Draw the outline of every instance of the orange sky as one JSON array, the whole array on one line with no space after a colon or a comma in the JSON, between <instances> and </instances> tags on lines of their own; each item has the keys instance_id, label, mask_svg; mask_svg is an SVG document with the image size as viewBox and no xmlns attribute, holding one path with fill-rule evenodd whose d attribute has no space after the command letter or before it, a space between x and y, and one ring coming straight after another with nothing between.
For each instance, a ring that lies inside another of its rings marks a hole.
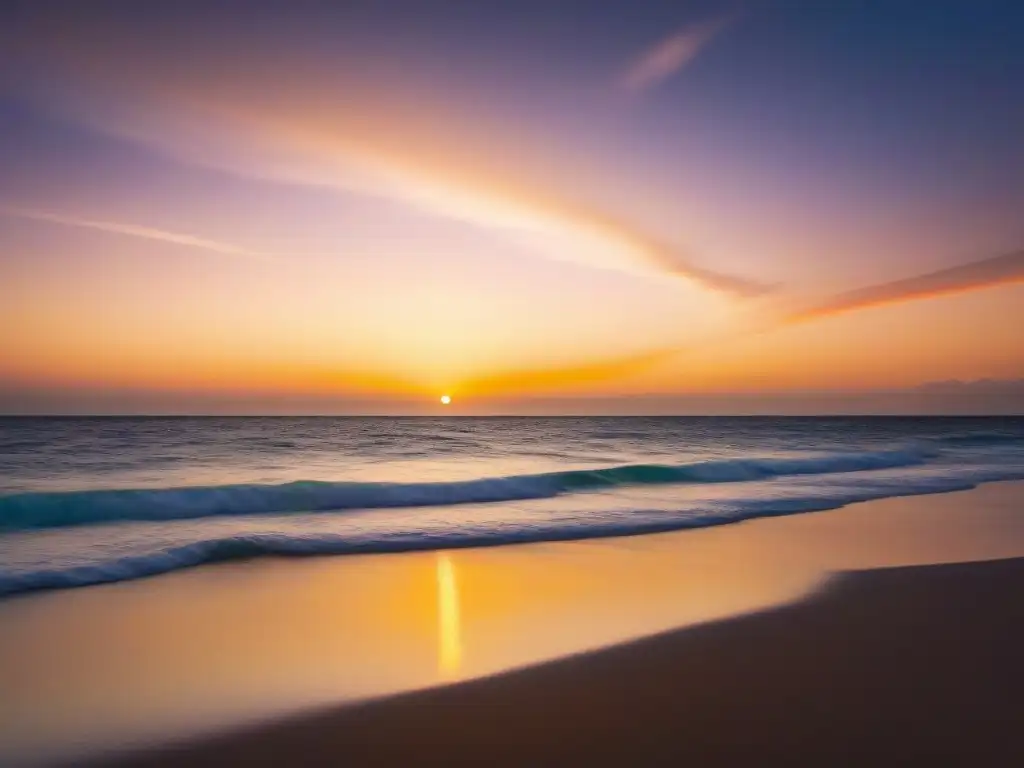
<instances>
[{"instance_id":1,"label":"orange sky","mask_svg":"<svg viewBox=\"0 0 1024 768\"><path fill-rule=\"evenodd\" d=\"M6 144L11 171L0 185L1 410L25 410L32 391L63 392L150 392L181 408L206 408L196 392L251 399L270 412L281 399L309 397L330 411L331 402L435 402L442 392L478 410L538 398L900 389L942 379L1024 378L1022 255L1012 196L944 218L947 202L920 179L878 181L857 158L832 151L835 136L824 132L783 162L726 115L702 125L697 118L718 111L728 82L756 81L757 69L724 61L720 80L702 80L702 62L733 37L756 34L758 20L723 15L666 31L660 43L609 58L608 70L572 79L528 73L401 67L359 49L340 51L240 28L232 41L168 21L157 38L140 34L129 17L107 25L83 16L68 28L60 18L29 18L27 31L6 41L7 70L25 73ZM429 43L395 42L412 61ZM475 41L449 55L478 55Z\"/></svg>"}]
</instances>

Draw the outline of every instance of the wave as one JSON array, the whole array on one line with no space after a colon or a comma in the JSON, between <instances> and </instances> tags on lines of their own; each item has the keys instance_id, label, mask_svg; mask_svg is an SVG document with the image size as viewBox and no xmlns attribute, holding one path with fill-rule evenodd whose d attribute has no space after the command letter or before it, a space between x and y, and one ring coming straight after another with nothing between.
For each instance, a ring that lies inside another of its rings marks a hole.
<instances>
[{"instance_id":1,"label":"wave","mask_svg":"<svg viewBox=\"0 0 1024 768\"><path fill-rule=\"evenodd\" d=\"M518 475L453 482L411 483L372 483L301 481L275 485L248 484L150 489L124 489L45 493L22 493L0 497L0 529L49 528L130 520L149 521L187 519L224 515L246 515L444 505L538 499L572 493L632 485L744 482L782 476L854 472L912 466L924 462L936 453L919 447L887 451L835 453L804 457L768 458L741 458L703 461L679 465L637 464L594 469Z\"/></svg>"},{"instance_id":2,"label":"wave","mask_svg":"<svg viewBox=\"0 0 1024 768\"><path fill-rule=\"evenodd\" d=\"M1024 479L1024 469L998 470L977 469L952 476L933 475L913 476L817 487L770 498L755 496L689 505L683 510L651 509L610 510L602 514L591 513L553 519L541 524L534 522L449 526L442 530L404 528L386 531L346 532L302 531L216 535L176 544L154 546L152 550L122 556L105 549L100 560L82 564L44 565L0 572L0 596L41 589L74 587L133 579L174 571L206 563L268 555L300 556L387 553L636 535L721 525L754 518L830 510L858 502L890 497L943 493L971 489L982 483L1000 480Z\"/></svg>"}]
</instances>

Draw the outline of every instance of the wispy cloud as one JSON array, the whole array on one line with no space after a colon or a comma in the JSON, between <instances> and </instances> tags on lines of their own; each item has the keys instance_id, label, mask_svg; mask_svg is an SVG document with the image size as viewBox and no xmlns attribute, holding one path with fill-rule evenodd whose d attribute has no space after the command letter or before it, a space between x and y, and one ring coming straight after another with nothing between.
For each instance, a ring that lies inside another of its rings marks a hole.
<instances>
[{"instance_id":1,"label":"wispy cloud","mask_svg":"<svg viewBox=\"0 0 1024 768\"><path fill-rule=\"evenodd\" d=\"M1024 250L891 282L884 283L837 294L811 306L788 314L785 318L786 324L802 322L881 305L891 304L984 288L1007 283L1024 282Z\"/></svg>"},{"instance_id":2,"label":"wispy cloud","mask_svg":"<svg viewBox=\"0 0 1024 768\"><path fill-rule=\"evenodd\" d=\"M881 306L926 299L1013 283L1024 283L1024 251L1018 251L908 278L835 294L796 310L781 313L766 306L757 307L735 327L676 346L664 347L644 354L607 359L591 363L586 370L620 374L641 372L685 353L708 347L720 346L752 334L757 335L785 327ZM559 371L548 375L551 380L559 379Z\"/></svg>"},{"instance_id":3,"label":"wispy cloud","mask_svg":"<svg viewBox=\"0 0 1024 768\"><path fill-rule=\"evenodd\" d=\"M643 92L653 88L680 71L693 61L712 40L734 22L736 16L728 15L685 26L641 53L621 74L616 82L617 87L628 92Z\"/></svg>"},{"instance_id":4,"label":"wispy cloud","mask_svg":"<svg viewBox=\"0 0 1024 768\"><path fill-rule=\"evenodd\" d=\"M163 242L233 256L266 261L273 259L271 255L251 250L225 242L129 224L82 218L33 209L5 206L0 206L0 215L45 222L66 226L90 229L127 236Z\"/></svg>"},{"instance_id":5,"label":"wispy cloud","mask_svg":"<svg viewBox=\"0 0 1024 768\"><path fill-rule=\"evenodd\" d=\"M545 164L523 152L522 162L511 162L498 136L490 136L483 144L473 141L465 122L446 119L441 107L403 98L399 88L379 88L336 68L325 71L321 62L279 64L276 58L259 56L256 47L227 50L190 40L190 57L184 62L178 52L147 39L145 49L138 48L138 37L89 26L84 19L75 25L71 44L61 27L33 26L26 54L56 87L41 92L49 104L110 134L136 141L188 161L248 176L385 197L433 215L500 231L528 242L538 255L636 274L677 277L729 296L761 295L767 287L699 262L673 241L555 187L548 168L536 171ZM143 229L77 220L73 223L148 237ZM724 22L716 21L696 31L697 38L710 36ZM246 253L229 245L207 243L214 251ZM163 239L202 245L191 238L165 233ZM231 67L223 67L224 56L231 56Z\"/></svg>"}]
</instances>

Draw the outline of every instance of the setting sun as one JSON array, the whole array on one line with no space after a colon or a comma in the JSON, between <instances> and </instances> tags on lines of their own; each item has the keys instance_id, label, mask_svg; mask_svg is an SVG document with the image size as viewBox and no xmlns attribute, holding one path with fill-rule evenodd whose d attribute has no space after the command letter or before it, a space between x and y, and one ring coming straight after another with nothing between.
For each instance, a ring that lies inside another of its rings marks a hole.
<instances>
[{"instance_id":1,"label":"setting sun","mask_svg":"<svg viewBox=\"0 0 1024 768\"><path fill-rule=\"evenodd\" d=\"M449 395L445 394L440 397L440 403L443 405L449 405L451 402L451 398Z\"/></svg>"}]
</instances>

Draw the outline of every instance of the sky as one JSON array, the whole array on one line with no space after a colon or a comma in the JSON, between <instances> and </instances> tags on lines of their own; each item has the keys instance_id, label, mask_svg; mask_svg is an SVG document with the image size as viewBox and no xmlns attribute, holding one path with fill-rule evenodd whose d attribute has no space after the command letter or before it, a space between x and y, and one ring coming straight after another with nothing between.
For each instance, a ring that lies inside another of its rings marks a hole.
<instances>
[{"instance_id":1,"label":"sky","mask_svg":"<svg viewBox=\"0 0 1024 768\"><path fill-rule=\"evenodd\" d=\"M1023 412L1024 396L1024 6L1014 0L886 0L585 1L389 0L140 3L16 1L0 5L0 413L468 413Z\"/></svg>"}]
</instances>

